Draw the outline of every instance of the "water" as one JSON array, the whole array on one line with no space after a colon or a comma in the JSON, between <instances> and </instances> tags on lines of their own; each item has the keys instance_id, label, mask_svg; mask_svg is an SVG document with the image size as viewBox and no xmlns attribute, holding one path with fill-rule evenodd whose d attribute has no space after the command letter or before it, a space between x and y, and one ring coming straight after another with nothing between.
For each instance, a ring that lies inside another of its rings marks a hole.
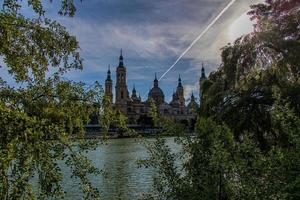
<instances>
[{"instance_id":1,"label":"water","mask_svg":"<svg viewBox=\"0 0 300 200\"><path fill-rule=\"evenodd\" d=\"M113 139L108 141L108 144L99 146L95 151L91 151L88 156L94 163L96 167L103 170L107 173L107 177L102 176L96 177L91 177L91 180L96 187L100 190L102 199L107 200L111 200L120 199L124 200L131 199L131 200L138 199L144 193L150 192L152 183L153 169L144 167L138 168L137 161L139 159L144 159L148 157L145 147L137 139L130 138L128 139ZM67 177L71 173L66 169L64 173L66 177L64 181L64 186L67 192L66 199L81 199L82 196L78 187L78 182ZM179 151L179 146L174 143L174 138L167 138L167 144L175 151ZM145 139L149 142L154 139Z\"/></svg>"}]
</instances>

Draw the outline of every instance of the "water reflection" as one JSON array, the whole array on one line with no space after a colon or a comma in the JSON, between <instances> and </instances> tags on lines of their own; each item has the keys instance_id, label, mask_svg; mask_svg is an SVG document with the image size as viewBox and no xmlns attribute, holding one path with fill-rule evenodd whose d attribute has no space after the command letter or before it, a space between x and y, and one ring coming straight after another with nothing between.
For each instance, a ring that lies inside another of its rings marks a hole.
<instances>
[{"instance_id":1,"label":"water reflection","mask_svg":"<svg viewBox=\"0 0 300 200\"><path fill-rule=\"evenodd\" d=\"M107 178L103 178L102 185L102 190L103 196L109 199L117 198L122 199L131 199L136 195L141 192L143 192L138 189L142 188L146 189L145 184L150 186L151 176L150 169L138 168L136 163L137 159L146 158L146 152L143 146L139 144L136 140L132 139L124 139L120 140L113 140L109 141L109 144L101 148L102 152L99 156L99 163L102 163L103 169L107 174Z\"/></svg>"},{"instance_id":2,"label":"water reflection","mask_svg":"<svg viewBox=\"0 0 300 200\"><path fill-rule=\"evenodd\" d=\"M149 168L138 168L137 164L137 160L147 158L147 153L145 147L138 140L130 138L132 139L115 139L109 140L107 145L100 145L95 151L91 151L88 156L98 168L104 170L107 174L106 178L102 176L98 177L91 177L91 180L94 185L98 187L101 192L102 199L107 200L111 200L120 199L124 200L131 199L139 199L143 193L147 193L151 187L153 170ZM78 182L65 178L65 187L69 194L65 199L80 199L81 195L78 189ZM173 138L168 138L167 141L171 148L172 148L176 151L180 148L175 144ZM68 177L69 172L66 168L64 172ZM146 139L150 141L154 139Z\"/></svg>"}]
</instances>

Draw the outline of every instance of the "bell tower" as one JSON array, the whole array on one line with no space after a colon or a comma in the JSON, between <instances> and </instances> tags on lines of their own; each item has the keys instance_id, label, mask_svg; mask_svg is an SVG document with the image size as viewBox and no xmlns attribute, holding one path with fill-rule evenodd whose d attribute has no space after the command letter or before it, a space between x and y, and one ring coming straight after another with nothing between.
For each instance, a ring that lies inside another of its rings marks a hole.
<instances>
[{"instance_id":1,"label":"bell tower","mask_svg":"<svg viewBox=\"0 0 300 200\"><path fill-rule=\"evenodd\" d=\"M203 63L202 62L201 75L201 76L199 80L199 98L201 102L202 96L202 91L201 86L204 80L205 81L207 79L205 73L205 71Z\"/></svg>"},{"instance_id":2,"label":"bell tower","mask_svg":"<svg viewBox=\"0 0 300 200\"><path fill-rule=\"evenodd\" d=\"M105 95L109 97L111 105L113 103L113 99L112 86L113 83L111 77L110 65L109 65L107 73L107 77L105 81Z\"/></svg>"},{"instance_id":3,"label":"bell tower","mask_svg":"<svg viewBox=\"0 0 300 200\"><path fill-rule=\"evenodd\" d=\"M178 83L178 84L176 92L179 100L180 106L180 113L183 114L184 114L185 101L184 94L184 88L183 88L180 75L179 74Z\"/></svg>"},{"instance_id":4,"label":"bell tower","mask_svg":"<svg viewBox=\"0 0 300 200\"><path fill-rule=\"evenodd\" d=\"M116 99L115 103L116 107L120 110L125 114L126 114L127 108L127 103L129 95L128 92L126 80L126 69L123 62L122 48L121 50L119 60L119 64L116 70L116 84L115 88L116 92Z\"/></svg>"}]
</instances>

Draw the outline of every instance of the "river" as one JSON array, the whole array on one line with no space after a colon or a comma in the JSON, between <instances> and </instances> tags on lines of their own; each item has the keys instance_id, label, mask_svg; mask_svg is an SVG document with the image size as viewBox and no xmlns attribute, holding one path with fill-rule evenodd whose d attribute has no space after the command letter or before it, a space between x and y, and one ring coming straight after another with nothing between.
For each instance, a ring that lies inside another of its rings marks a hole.
<instances>
[{"instance_id":1,"label":"river","mask_svg":"<svg viewBox=\"0 0 300 200\"><path fill-rule=\"evenodd\" d=\"M139 159L145 159L148 155L145 147L141 144L140 139L129 138L127 139L112 139L107 141L107 144L102 144L95 150L88 153L88 157L93 161L96 167L105 171L108 176L91 177L92 183L100 190L102 199L107 200L113 200L117 199L128 200L132 200L139 199L143 193L151 192L153 169L144 167L138 168L137 161ZM63 182L67 192L66 199L71 200L81 199L81 193L78 187L78 181L68 178L70 173L68 170L64 170L65 178ZM175 152L179 150L180 146L174 142L174 138L166 138L167 143ZM144 139L149 143L155 139Z\"/></svg>"}]
</instances>

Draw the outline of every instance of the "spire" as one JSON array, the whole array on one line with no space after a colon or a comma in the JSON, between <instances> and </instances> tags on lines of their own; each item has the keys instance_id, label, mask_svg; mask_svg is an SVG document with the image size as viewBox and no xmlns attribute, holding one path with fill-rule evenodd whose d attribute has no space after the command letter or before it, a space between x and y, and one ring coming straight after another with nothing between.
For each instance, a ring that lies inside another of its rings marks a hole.
<instances>
[{"instance_id":1,"label":"spire","mask_svg":"<svg viewBox=\"0 0 300 200\"><path fill-rule=\"evenodd\" d=\"M132 92L133 95L137 95L136 94L135 84L134 84Z\"/></svg>"},{"instance_id":2,"label":"spire","mask_svg":"<svg viewBox=\"0 0 300 200\"><path fill-rule=\"evenodd\" d=\"M181 78L181 77L179 73L178 83L178 87L182 87Z\"/></svg>"},{"instance_id":3,"label":"spire","mask_svg":"<svg viewBox=\"0 0 300 200\"><path fill-rule=\"evenodd\" d=\"M111 76L110 65L108 65L107 78L106 80L111 80Z\"/></svg>"},{"instance_id":4,"label":"spire","mask_svg":"<svg viewBox=\"0 0 300 200\"><path fill-rule=\"evenodd\" d=\"M120 51L119 63L119 67L124 67L123 61L122 48Z\"/></svg>"},{"instance_id":5,"label":"spire","mask_svg":"<svg viewBox=\"0 0 300 200\"><path fill-rule=\"evenodd\" d=\"M191 100L192 101L196 100L195 99L193 92L192 91Z\"/></svg>"},{"instance_id":6,"label":"spire","mask_svg":"<svg viewBox=\"0 0 300 200\"><path fill-rule=\"evenodd\" d=\"M154 87L158 87L158 82L157 77L155 72L154 86Z\"/></svg>"},{"instance_id":7,"label":"spire","mask_svg":"<svg viewBox=\"0 0 300 200\"><path fill-rule=\"evenodd\" d=\"M131 96L132 100L137 100L138 98L136 92L135 86L134 84L132 91L132 95Z\"/></svg>"}]
</instances>

